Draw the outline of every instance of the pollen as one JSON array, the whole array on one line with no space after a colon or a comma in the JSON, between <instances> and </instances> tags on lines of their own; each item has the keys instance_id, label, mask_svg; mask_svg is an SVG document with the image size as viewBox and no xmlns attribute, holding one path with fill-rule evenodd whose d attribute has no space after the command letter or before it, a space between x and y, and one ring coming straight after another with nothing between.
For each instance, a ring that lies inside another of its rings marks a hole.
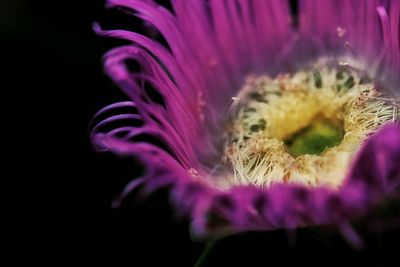
<instances>
[{"instance_id":1,"label":"pollen","mask_svg":"<svg viewBox=\"0 0 400 267\"><path fill-rule=\"evenodd\" d=\"M366 75L346 65L340 64L333 65L318 64L292 74L282 74L273 78L268 76L250 76L237 98L232 116L227 125L227 142L223 160L232 170L232 184L253 185L261 187L267 187L275 183L298 183L313 187L326 186L338 189L343 182L351 160L366 138L387 123L397 121L400 117L398 108L377 91L375 86Z\"/></svg>"}]
</instances>

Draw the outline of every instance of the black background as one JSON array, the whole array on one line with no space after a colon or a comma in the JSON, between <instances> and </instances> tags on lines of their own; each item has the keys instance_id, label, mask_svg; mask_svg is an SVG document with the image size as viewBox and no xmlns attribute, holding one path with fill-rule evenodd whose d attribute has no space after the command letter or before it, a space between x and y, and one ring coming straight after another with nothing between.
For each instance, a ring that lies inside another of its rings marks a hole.
<instances>
[{"instance_id":1,"label":"black background","mask_svg":"<svg viewBox=\"0 0 400 267\"><path fill-rule=\"evenodd\" d=\"M12 172L8 176L15 186L5 187L10 194L9 202L17 205L12 209L13 227L9 247L18 252L13 261L38 262L55 266L63 264L104 264L108 266L192 266L202 251L204 244L190 240L188 221L176 218L169 204L166 190L162 190L142 202L134 194L118 209L112 209L109 204L127 182L141 174L142 168L134 159L117 157L107 153L99 154L93 151L88 138L88 124L94 113L107 104L126 99L104 74L102 69L101 58L106 51L125 42L98 37L92 31L92 23L97 20L106 28L123 28L145 32L142 22L124 13L113 10L105 10L103 0L69 1L10 1L1 1L0 7L1 63L4 69L1 76L3 93L2 102L6 110L3 114L4 133L12 135L4 139L5 154L11 161ZM367 248L362 252L353 251L335 232L327 231L302 230L294 240L284 231L235 235L220 242L210 256L207 266L276 266L312 265L335 266L349 262L362 264L374 261L382 264L396 261L399 236L397 226L381 234L366 234Z\"/></svg>"}]
</instances>

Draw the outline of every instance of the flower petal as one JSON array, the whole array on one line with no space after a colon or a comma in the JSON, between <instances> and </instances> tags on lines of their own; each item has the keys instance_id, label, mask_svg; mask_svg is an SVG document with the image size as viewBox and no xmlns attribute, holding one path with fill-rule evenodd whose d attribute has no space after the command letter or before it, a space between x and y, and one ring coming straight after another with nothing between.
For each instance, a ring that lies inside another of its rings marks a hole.
<instances>
[{"instance_id":1,"label":"flower petal","mask_svg":"<svg viewBox=\"0 0 400 267\"><path fill-rule=\"evenodd\" d=\"M361 182L366 184L368 192L367 193L372 200L378 199L384 195L393 193L400 184L400 126L398 125L386 126L370 138L367 141L359 153L348 177L348 186L352 186L353 183Z\"/></svg>"}]
</instances>

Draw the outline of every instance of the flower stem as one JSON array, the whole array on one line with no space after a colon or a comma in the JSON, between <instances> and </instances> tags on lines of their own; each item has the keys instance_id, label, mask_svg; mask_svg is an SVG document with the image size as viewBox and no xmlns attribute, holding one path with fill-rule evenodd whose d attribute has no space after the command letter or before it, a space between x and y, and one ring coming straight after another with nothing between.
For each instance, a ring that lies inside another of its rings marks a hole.
<instances>
[{"instance_id":1,"label":"flower stem","mask_svg":"<svg viewBox=\"0 0 400 267\"><path fill-rule=\"evenodd\" d=\"M194 267L199 267L204 266L211 251L215 245L216 244L216 240L212 240L208 242L207 242L201 254L195 264Z\"/></svg>"}]
</instances>

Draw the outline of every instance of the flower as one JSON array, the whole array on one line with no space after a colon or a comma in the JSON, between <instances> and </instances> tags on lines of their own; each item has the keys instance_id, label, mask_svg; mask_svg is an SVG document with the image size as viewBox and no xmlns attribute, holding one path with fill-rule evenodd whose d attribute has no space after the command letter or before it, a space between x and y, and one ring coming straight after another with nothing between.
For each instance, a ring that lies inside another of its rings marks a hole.
<instances>
[{"instance_id":1,"label":"flower","mask_svg":"<svg viewBox=\"0 0 400 267\"><path fill-rule=\"evenodd\" d=\"M167 46L138 33L122 30L103 30L96 23L95 31L101 35L130 40L131 44L116 48L104 56L105 71L131 100L117 103L103 109L96 116L106 117L93 128L91 139L97 148L139 158L146 167L146 175L129 183L114 204L118 203L139 184L147 192L169 185L172 199L178 211L191 219L193 234L204 238L251 230L291 229L311 225L336 224L351 238L350 220L365 213L386 197L393 194L400 181L400 128L397 124L399 119L400 69L400 1L355 1L337 0L318 1L300 0L298 15L292 17L288 2L267 0L198 1L194 0L174 0L172 12L150 0L108 0L108 7L121 7L134 11L135 15L155 27L166 40ZM130 71L126 62L136 60L142 69L137 72ZM112 128L109 124L123 121L130 123Z\"/></svg>"}]
</instances>

